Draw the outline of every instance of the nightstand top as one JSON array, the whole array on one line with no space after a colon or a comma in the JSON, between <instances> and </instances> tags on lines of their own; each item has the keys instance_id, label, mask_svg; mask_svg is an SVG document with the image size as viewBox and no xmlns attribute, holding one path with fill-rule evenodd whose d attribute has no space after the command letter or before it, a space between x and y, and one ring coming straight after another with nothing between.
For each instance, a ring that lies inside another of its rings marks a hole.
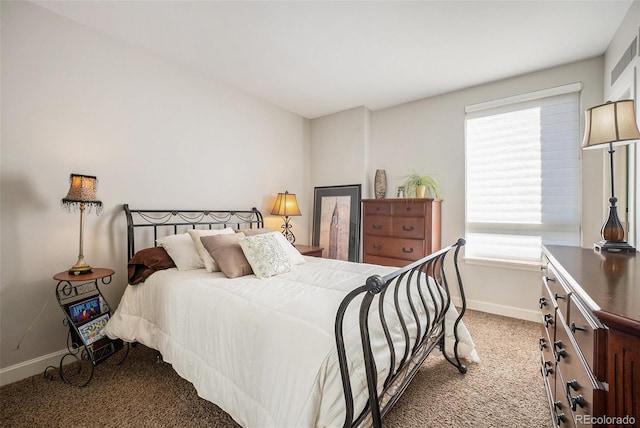
<instances>
[{"instance_id":1,"label":"nightstand top","mask_svg":"<svg viewBox=\"0 0 640 428\"><path fill-rule=\"evenodd\" d=\"M71 274L67 271L60 272L56 274L53 278L58 281L67 281L71 282L76 281L91 281L100 279L111 276L116 272L112 269L106 268L93 268L91 273L75 275Z\"/></svg>"},{"instance_id":2,"label":"nightstand top","mask_svg":"<svg viewBox=\"0 0 640 428\"><path fill-rule=\"evenodd\" d=\"M323 249L323 247L317 246L304 245L300 244L296 244L295 247L302 255L307 255L321 253Z\"/></svg>"}]
</instances>

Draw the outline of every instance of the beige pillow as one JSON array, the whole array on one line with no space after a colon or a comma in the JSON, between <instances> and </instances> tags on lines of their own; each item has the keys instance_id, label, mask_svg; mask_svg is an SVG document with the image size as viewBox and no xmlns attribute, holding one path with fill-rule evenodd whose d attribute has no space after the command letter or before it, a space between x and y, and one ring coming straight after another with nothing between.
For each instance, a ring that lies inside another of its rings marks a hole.
<instances>
[{"instance_id":1,"label":"beige pillow","mask_svg":"<svg viewBox=\"0 0 640 428\"><path fill-rule=\"evenodd\" d=\"M225 228L221 229L190 229L188 232L202 261L207 272L211 273L212 272L220 271L215 261L204 247L200 239L203 236L209 236L225 234L235 234L233 228Z\"/></svg>"},{"instance_id":2,"label":"beige pillow","mask_svg":"<svg viewBox=\"0 0 640 428\"><path fill-rule=\"evenodd\" d=\"M161 238L156 241L161 247L163 247L174 262L178 270L182 271L200 269L204 267L203 261L199 255L191 238L186 232L181 234L171 235Z\"/></svg>"},{"instance_id":3,"label":"beige pillow","mask_svg":"<svg viewBox=\"0 0 640 428\"><path fill-rule=\"evenodd\" d=\"M250 265L245 256L239 243L240 239L245 237L244 233L240 233L206 236L200 237L201 242L214 260L222 272L229 278L234 278L252 274L253 272Z\"/></svg>"},{"instance_id":4,"label":"beige pillow","mask_svg":"<svg viewBox=\"0 0 640 428\"><path fill-rule=\"evenodd\" d=\"M260 234L270 233L274 231L266 227L262 228L252 229L243 229L239 231L245 234L245 236L254 236Z\"/></svg>"}]
</instances>

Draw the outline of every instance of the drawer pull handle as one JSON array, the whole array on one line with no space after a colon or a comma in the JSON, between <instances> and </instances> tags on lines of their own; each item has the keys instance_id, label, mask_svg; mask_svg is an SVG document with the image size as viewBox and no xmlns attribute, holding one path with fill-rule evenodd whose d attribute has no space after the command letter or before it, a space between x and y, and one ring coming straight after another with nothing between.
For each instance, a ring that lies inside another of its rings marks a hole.
<instances>
[{"instance_id":1,"label":"drawer pull handle","mask_svg":"<svg viewBox=\"0 0 640 428\"><path fill-rule=\"evenodd\" d=\"M383 246L382 245L374 244L373 243L372 247L377 250L381 250Z\"/></svg>"},{"instance_id":2,"label":"drawer pull handle","mask_svg":"<svg viewBox=\"0 0 640 428\"><path fill-rule=\"evenodd\" d=\"M372 228L375 230L381 230L383 229L383 225L378 225L374 224L373 226L372 224Z\"/></svg>"},{"instance_id":3,"label":"drawer pull handle","mask_svg":"<svg viewBox=\"0 0 640 428\"><path fill-rule=\"evenodd\" d=\"M564 413L556 413L556 421L557 425L561 425L564 422L566 422L566 418Z\"/></svg>"},{"instance_id":4,"label":"drawer pull handle","mask_svg":"<svg viewBox=\"0 0 640 428\"><path fill-rule=\"evenodd\" d=\"M549 374L553 374L553 371L552 364L550 361L546 360L544 363L544 365L542 368L542 372L543 376L547 377Z\"/></svg>"},{"instance_id":5,"label":"drawer pull handle","mask_svg":"<svg viewBox=\"0 0 640 428\"><path fill-rule=\"evenodd\" d=\"M556 361L559 362L561 358L565 358L567 357L567 353L563 346L563 345L561 341L558 341L554 342L554 352Z\"/></svg>"},{"instance_id":6,"label":"drawer pull handle","mask_svg":"<svg viewBox=\"0 0 640 428\"><path fill-rule=\"evenodd\" d=\"M548 305L545 297L540 297L538 306L539 306L540 310L541 309L546 306Z\"/></svg>"},{"instance_id":7,"label":"drawer pull handle","mask_svg":"<svg viewBox=\"0 0 640 428\"><path fill-rule=\"evenodd\" d=\"M414 230L414 226L407 226L403 225L402 228L403 231L410 232Z\"/></svg>"},{"instance_id":8,"label":"drawer pull handle","mask_svg":"<svg viewBox=\"0 0 640 428\"><path fill-rule=\"evenodd\" d=\"M404 247L402 247L402 251L405 253L409 253L407 254L413 253L414 249L412 248L407 249Z\"/></svg>"},{"instance_id":9,"label":"drawer pull handle","mask_svg":"<svg viewBox=\"0 0 640 428\"><path fill-rule=\"evenodd\" d=\"M545 328L549 326L554 324L553 316L550 314L545 314L544 317L544 322Z\"/></svg>"},{"instance_id":10,"label":"drawer pull handle","mask_svg":"<svg viewBox=\"0 0 640 428\"><path fill-rule=\"evenodd\" d=\"M575 334L576 331L586 331L586 329L581 327L577 327L575 323L576 322L571 322L570 328L571 332Z\"/></svg>"},{"instance_id":11,"label":"drawer pull handle","mask_svg":"<svg viewBox=\"0 0 640 428\"><path fill-rule=\"evenodd\" d=\"M556 292L554 296L555 300L559 300L560 299L564 300L566 299L566 295L560 295L557 293Z\"/></svg>"},{"instance_id":12,"label":"drawer pull handle","mask_svg":"<svg viewBox=\"0 0 640 428\"><path fill-rule=\"evenodd\" d=\"M539 341L539 348L541 351L549 346L547 344L545 338L540 338Z\"/></svg>"},{"instance_id":13,"label":"drawer pull handle","mask_svg":"<svg viewBox=\"0 0 640 428\"><path fill-rule=\"evenodd\" d=\"M555 282L556 280L555 278L546 276L545 278L547 282Z\"/></svg>"},{"instance_id":14,"label":"drawer pull handle","mask_svg":"<svg viewBox=\"0 0 640 428\"><path fill-rule=\"evenodd\" d=\"M571 406L571 408L574 412L577 408L577 406L584 407L584 399L582 395L578 395L574 398L571 394L571 389L576 391L580 388L576 379L572 379L572 380L567 382L566 393L567 399Z\"/></svg>"}]
</instances>

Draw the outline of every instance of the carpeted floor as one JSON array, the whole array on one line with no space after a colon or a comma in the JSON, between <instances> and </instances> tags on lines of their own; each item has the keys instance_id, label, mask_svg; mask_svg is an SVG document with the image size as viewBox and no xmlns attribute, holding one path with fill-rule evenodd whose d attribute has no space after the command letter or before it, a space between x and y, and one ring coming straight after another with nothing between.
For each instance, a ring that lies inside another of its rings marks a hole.
<instances>
[{"instance_id":1,"label":"carpeted floor","mask_svg":"<svg viewBox=\"0 0 640 428\"><path fill-rule=\"evenodd\" d=\"M468 372L463 375L441 357L429 357L403 396L383 420L384 427L550 427L550 417L540 372L537 345L540 329L538 324L469 310L464 317L475 343L482 362L468 365ZM128 427L238 427L236 423L215 405L198 397L192 385L178 376L168 363L155 364L155 352L143 346L133 348L121 366L105 363L97 366L93 378L87 387L81 388L68 386L57 377L48 381L40 374L0 388L0 427L76 427L99 426Z\"/></svg>"}]
</instances>

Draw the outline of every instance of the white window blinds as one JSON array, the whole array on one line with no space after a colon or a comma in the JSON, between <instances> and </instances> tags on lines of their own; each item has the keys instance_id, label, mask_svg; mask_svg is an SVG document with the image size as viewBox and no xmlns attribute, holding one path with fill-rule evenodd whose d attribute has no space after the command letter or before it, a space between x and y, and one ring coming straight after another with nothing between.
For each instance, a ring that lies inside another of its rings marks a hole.
<instances>
[{"instance_id":1,"label":"white window blinds","mask_svg":"<svg viewBox=\"0 0 640 428\"><path fill-rule=\"evenodd\" d=\"M486 105L468 106L466 118L466 257L526 262L539 262L541 255L541 243L580 245L580 211L579 84L565 87L508 100L503 100Z\"/></svg>"}]
</instances>

